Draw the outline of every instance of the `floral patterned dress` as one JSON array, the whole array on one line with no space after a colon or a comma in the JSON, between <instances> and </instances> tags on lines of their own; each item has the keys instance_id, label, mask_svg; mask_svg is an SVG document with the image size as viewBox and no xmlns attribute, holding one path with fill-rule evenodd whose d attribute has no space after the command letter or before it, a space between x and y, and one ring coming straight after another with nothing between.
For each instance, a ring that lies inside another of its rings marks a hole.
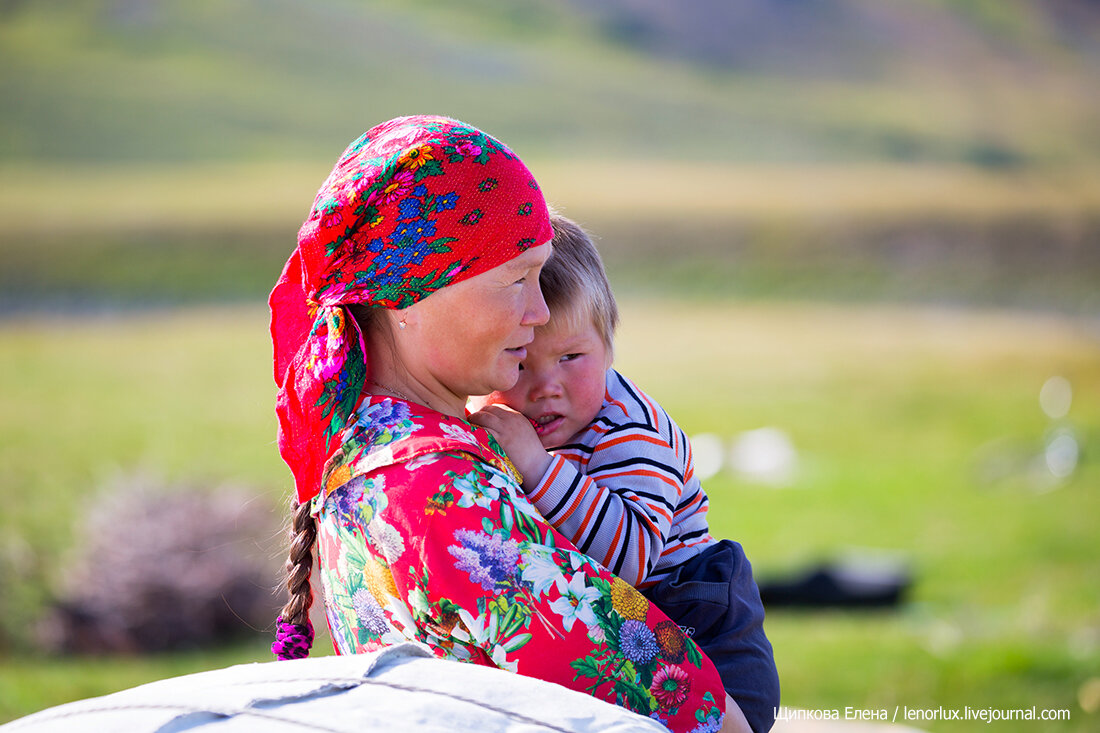
<instances>
[{"instance_id":1,"label":"floral patterned dress","mask_svg":"<svg viewBox=\"0 0 1100 733\"><path fill-rule=\"evenodd\" d=\"M430 409L388 397L364 396L341 438L343 449L326 464L323 490L315 501L322 581L330 631L338 654L357 653L412 639L428 645L440 657L502 668L579 690L659 720L674 731L718 730L726 707L723 687L713 664L681 630L632 587L580 552L546 523L522 493L516 473L489 432Z\"/></svg>"}]
</instances>

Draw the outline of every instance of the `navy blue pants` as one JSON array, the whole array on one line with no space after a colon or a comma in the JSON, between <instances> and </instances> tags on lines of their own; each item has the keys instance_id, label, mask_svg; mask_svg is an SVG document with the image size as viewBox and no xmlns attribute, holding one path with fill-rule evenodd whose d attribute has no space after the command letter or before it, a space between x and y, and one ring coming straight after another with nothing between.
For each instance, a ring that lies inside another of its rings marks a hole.
<instances>
[{"instance_id":1,"label":"navy blue pants","mask_svg":"<svg viewBox=\"0 0 1100 733\"><path fill-rule=\"evenodd\" d=\"M677 567L656 585L642 590L643 594L675 622L686 630L716 666L728 694L737 702L755 733L765 733L773 726L780 696L778 675L772 648L763 630L764 611L758 588L753 578L750 564L740 544L729 540L724 540L706 547L700 554Z\"/></svg>"}]
</instances>

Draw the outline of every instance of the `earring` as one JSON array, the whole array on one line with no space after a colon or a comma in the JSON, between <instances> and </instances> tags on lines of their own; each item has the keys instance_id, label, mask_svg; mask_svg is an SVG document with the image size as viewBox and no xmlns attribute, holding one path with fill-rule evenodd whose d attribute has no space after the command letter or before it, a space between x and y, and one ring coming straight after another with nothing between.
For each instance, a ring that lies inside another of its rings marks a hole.
<instances>
[{"instance_id":1,"label":"earring","mask_svg":"<svg viewBox=\"0 0 1100 733\"><path fill-rule=\"evenodd\" d=\"M407 324L406 324L405 320L401 320L398 324L399 329L403 330L405 329Z\"/></svg>"}]
</instances>

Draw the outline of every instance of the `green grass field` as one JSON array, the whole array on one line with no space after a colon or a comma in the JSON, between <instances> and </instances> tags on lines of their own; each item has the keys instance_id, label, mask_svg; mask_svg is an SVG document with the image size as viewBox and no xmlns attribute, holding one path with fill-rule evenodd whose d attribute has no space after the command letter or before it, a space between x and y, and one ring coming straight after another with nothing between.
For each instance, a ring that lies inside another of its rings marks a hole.
<instances>
[{"instance_id":1,"label":"green grass field","mask_svg":"<svg viewBox=\"0 0 1100 733\"><path fill-rule=\"evenodd\" d=\"M1073 719L1057 725L998 723L998 730L1094 730L1100 718L1088 682L1100 678L1100 589L1095 518L1100 512L1100 463L1100 341L1095 322L1014 312L868 306L710 302L631 298L626 301L616 363L662 401L690 433L709 432L729 440L740 431L773 425L787 431L799 453L793 486L778 489L722 473L708 481L714 534L742 540L762 579L856 550L901 557L917 578L908 602L897 610L863 614L773 611L766 622L778 659L786 704L806 708L1067 708ZM0 325L0 483L4 620L8 631L23 634L46 599L44 586L64 557L79 508L118 471L148 468L167 478L254 485L262 512L279 505L290 483L276 452L265 312L255 305L156 312L112 318L7 320ZM157 678L266 658L262 637L251 643L216 652L134 658L46 658L18 648L0 656L0 720L77 698L101 694ZM1051 423L1039 409L1038 390L1052 374L1067 377L1075 389L1068 418L1082 446L1078 471L1064 482L1048 481L1031 469ZM965 724L918 724L933 731L969 730Z\"/></svg>"}]
</instances>

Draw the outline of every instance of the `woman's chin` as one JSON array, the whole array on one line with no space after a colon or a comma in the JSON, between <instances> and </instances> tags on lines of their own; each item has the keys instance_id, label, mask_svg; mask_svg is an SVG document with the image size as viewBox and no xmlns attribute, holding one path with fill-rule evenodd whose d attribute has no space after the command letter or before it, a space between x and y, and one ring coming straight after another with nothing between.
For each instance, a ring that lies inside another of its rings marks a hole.
<instances>
[{"instance_id":1,"label":"woman's chin","mask_svg":"<svg viewBox=\"0 0 1100 733\"><path fill-rule=\"evenodd\" d=\"M518 382L520 372L517 364L512 366L503 365L492 374L486 375L479 385L469 388L474 390L467 396L471 398L484 397L494 393L508 391ZM475 400L482 406L489 403L488 399Z\"/></svg>"}]
</instances>

